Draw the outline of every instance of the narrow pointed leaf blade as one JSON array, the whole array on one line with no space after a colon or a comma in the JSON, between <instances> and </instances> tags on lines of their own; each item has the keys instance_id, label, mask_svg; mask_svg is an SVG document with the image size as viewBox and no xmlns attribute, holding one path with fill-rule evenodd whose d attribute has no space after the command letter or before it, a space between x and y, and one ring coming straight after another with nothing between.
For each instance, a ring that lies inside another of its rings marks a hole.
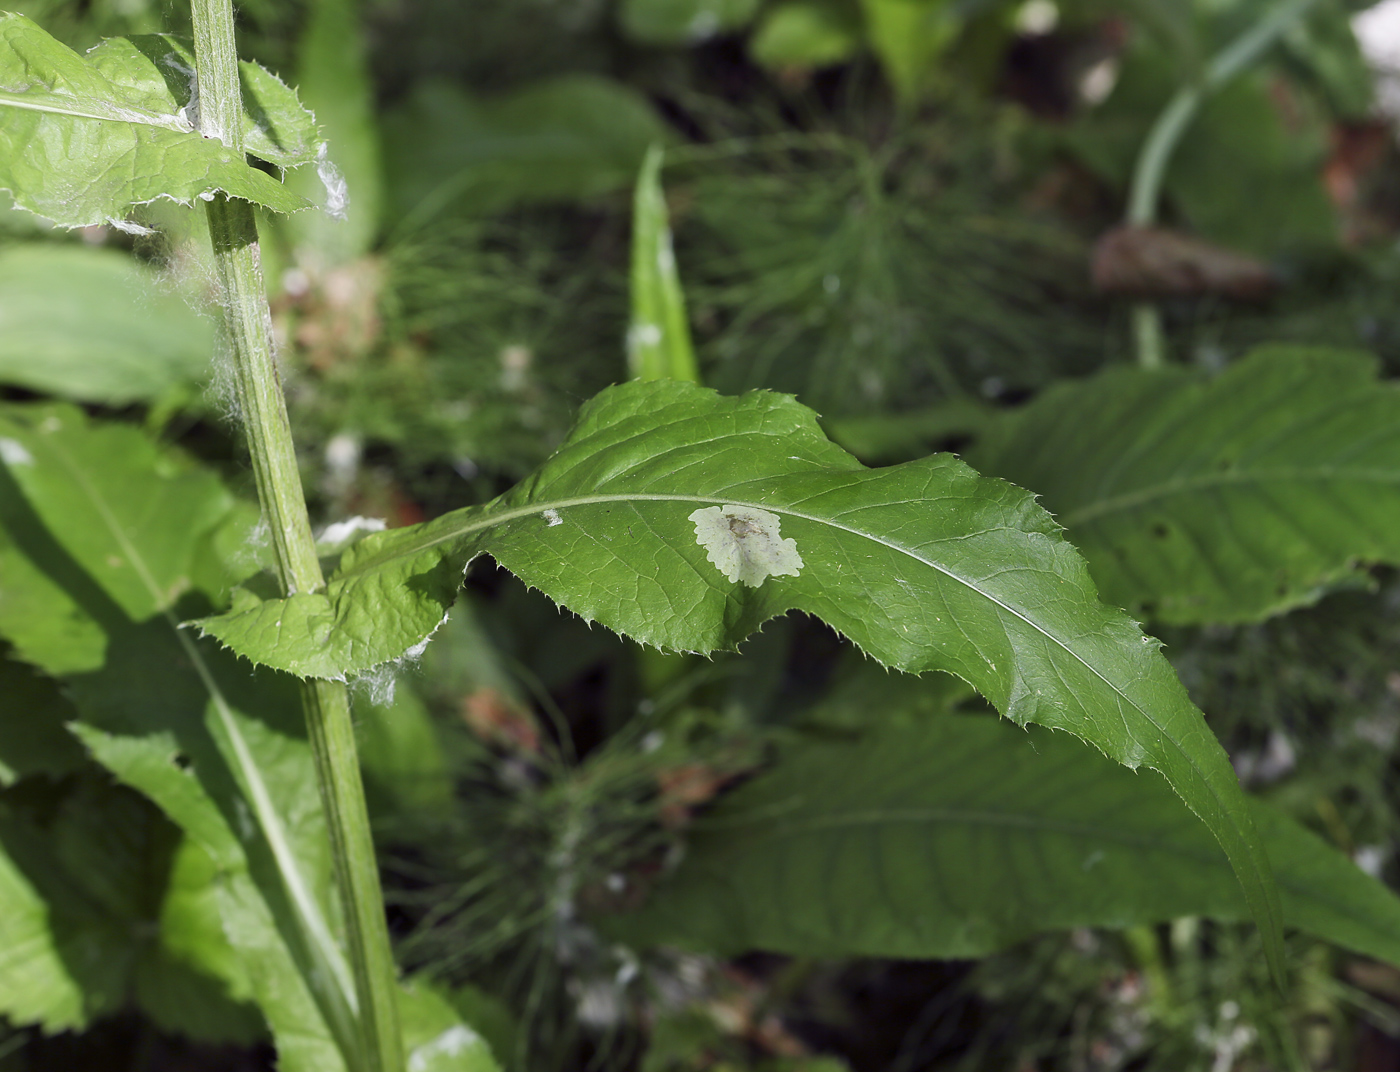
<instances>
[{"instance_id":1,"label":"narrow pointed leaf blade","mask_svg":"<svg viewBox=\"0 0 1400 1072\"><path fill-rule=\"evenodd\" d=\"M860 742L804 740L782 750L773 768L723 799L690 836L683 863L637 913L600 921L609 934L639 946L667 944L730 955L757 949L814 956L972 957L986 955L1042 931L1080 926L1127 927L1198 914L1226 922L1249 918L1224 854L1164 783L1152 775L1129 773L1061 736L1034 729L1029 735L987 718L952 715L913 725L882 727ZM1256 800L1251 808L1273 859L1286 924L1358 952L1400 965L1400 899L1311 832Z\"/></svg>"},{"instance_id":2,"label":"narrow pointed leaf blade","mask_svg":"<svg viewBox=\"0 0 1400 1072\"><path fill-rule=\"evenodd\" d=\"M1267 346L1214 378L1182 368L1149 372L1121 367L1080 383L1059 384L1000 425L972 454L974 464L1038 492L1084 554L1104 598L1158 621L1175 624L1248 622L1310 603L1369 563L1400 563L1400 388L1376 380L1376 361L1363 353Z\"/></svg>"},{"instance_id":3,"label":"narrow pointed leaf blade","mask_svg":"<svg viewBox=\"0 0 1400 1072\"><path fill-rule=\"evenodd\" d=\"M86 56L78 56L21 14L0 14L0 187L13 193L16 204L67 228L123 219L130 207L165 197L189 204L221 191L280 212L292 212L309 204L217 140L200 136L185 113L193 70L185 47L164 36L108 40ZM249 150L280 164L305 163L310 116L292 111L286 95L272 86L273 76L243 69L252 107L244 122L250 134Z\"/></svg>"},{"instance_id":4,"label":"narrow pointed leaf blade","mask_svg":"<svg viewBox=\"0 0 1400 1072\"><path fill-rule=\"evenodd\" d=\"M660 146L652 146L644 159L634 193L631 281L631 318L627 338L628 365L633 378L647 380L666 378L699 383L699 379L685 304L677 269L666 202L660 182L660 172L664 153Z\"/></svg>"},{"instance_id":5,"label":"narrow pointed leaf blade","mask_svg":"<svg viewBox=\"0 0 1400 1072\"><path fill-rule=\"evenodd\" d=\"M689 384L662 380L614 387L591 401L562 449L533 476L489 505L459 511L420 526L371 535L347 551L325 594L262 602L247 592L228 615L203 621L204 628L247 657L300 674L330 676L360 672L426 642L454 599L464 565L483 552L582 617L662 648L706 652L735 646L768 619L796 608L824 620L885 665L908 671L946 670L971 683L1009 718L1069 730L1125 765L1157 768L1221 842L1235 867L1276 965L1281 963L1277 900L1264 853L1228 759L1160 652L1123 613L1100 603L1081 559L1030 494L942 455L881 470L868 470L822 436L813 413L786 396L760 393L729 399Z\"/></svg>"}]
</instances>

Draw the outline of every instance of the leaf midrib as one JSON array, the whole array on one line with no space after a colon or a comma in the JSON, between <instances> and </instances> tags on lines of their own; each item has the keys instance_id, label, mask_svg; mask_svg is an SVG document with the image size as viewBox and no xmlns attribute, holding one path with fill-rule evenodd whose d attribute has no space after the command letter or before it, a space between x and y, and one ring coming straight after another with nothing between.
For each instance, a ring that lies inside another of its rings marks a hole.
<instances>
[{"instance_id":1,"label":"leaf midrib","mask_svg":"<svg viewBox=\"0 0 1400 1072\"><path fill-rule=\"evenodd\" d=\"M0 105L38 112L122 124L137 124L165 129L185 134L194 134L194 128L178 113L165 115L134 107L93 100L73 95L58 94L50 91L18 93L0 90ZM66 106L54 102L70 101Z\"/></svg>"},{"instance_id":2,"label":"leaf midrib","mask_svg":"<svg viewBox=\"0 0 1400 1072\"><path fill-rule=\"evenodd\" d=\"M1223 803L1194 758L1182 746L1148 711L1134 701L1064 640L1035 621L1024 611L1005 602L943 565L920 555L916 551L847 525L789 507L725 497L651 493L614 493L538 502L488 515L474 522L467 522L445 534L410 545L411 549L396 550L392 556L373 558L334 578L337 582L389 561L418 554L437 546L524 517L543 514L547 510L561 510L576 506L638 501L687 502L742 506L798 518L845 531L903 554L933 569L1004 610L1052 642L1087 670L1132 709L1136 710L1159 734L1162 740L1170 741L1218 802Z\"/></svg>"}]
</instances>

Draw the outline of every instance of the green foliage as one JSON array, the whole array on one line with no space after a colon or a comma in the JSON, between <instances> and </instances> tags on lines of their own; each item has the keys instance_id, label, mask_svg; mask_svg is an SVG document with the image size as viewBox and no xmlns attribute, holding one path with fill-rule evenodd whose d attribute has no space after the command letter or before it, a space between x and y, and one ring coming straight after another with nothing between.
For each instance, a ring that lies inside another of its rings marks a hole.
<instances>
[{"instance_id":1,"label":"green foliage","mask_svg":"<svg viewBox=\"0 0 1400 1072\"><path fill-rule=\"evenodd\" d=\"M165 197L189 204L220 191L284 213L308 204L268 175L196 131L185 112L190 102L193 59L187 45L165 35L110 39L81 57L21 15L0 15L0 115L0 187L11 191L17 204L62 226L73 227L124 219L130 207ZM297 167L314 160L318 145L312 117L300 105L294 92L257 64L244 64L241 71L247 103L242 120L248 152L279 167ZM50 161L64 161L61 172Z\"/></svg>"},{"instance_id":2,"label":"green foliage","mask_svg":"<svg viewBox=\"0 0 1400 1072\"><path fill-rule=\"evenodd\" d=\"M163 1027L208 1039L252 1040L261 1032L261 1020L251 1008L236 1003L222 984L200 970L204 958L227 947L208 897L188 886L178 861L189 852L174 829L141 797L103 784L101 776L90 770L62 796L39 785L7 791L0 803L0 939L6 954L0 962L0 1008L14 1023L39 1025L47 1032L84 1028L94 1019L118 1010L133 999ZM204 950L180 950L180 933L163 930L158 921L177 914L190 926L214 927Z\"/></svg>"},{"instance_id":3,"label":"green foliage","mask_svg":"<svg viewBox=\"0 0 1400 1072\"><path fill-rule=\"evenodd\" d=\"M152 401L205 378L213 341L212 326L177 295L165 291L155 273L116 251L75 246L28 243L0 249L0 320L6 327L0 335L0 381L73 399L119 405L137 401Z\"/></svg>"},{"instance_id":4,"label":"green foliage","mask_svg":"<svg viewBox=\"0 0 1400 1072\"><path fill-rule=\"evenodd\" d=\"M1106 599L1169 624L1248 621L1314 601L1331 587L1359 578L1360 563L1400 561L1395 498L1387 491L1400 477L1394 386L1375 382L1375 360L1358 353L1265 346L1214 379L1182 368L1150 372L1114 368L1086 382L1060 384L994 427L972 456L981 467L1037 491L1082 550Z\"/></svg>"},{"instance_id":5,"label":"green foliage","mask_svg":"<svg viewBox=\"0 0 1400 1072\"><path fill-rule=\"evenodd\" d=\"M766 137L749 116L734 120L741 153L683 173L671 186L690 206L674 225L706 383L728 393L759 387L793 392L828 419L891 414L987 390L1037 387L1057 374L1096 367L1100 342L1083 320L1082 251L1065 231L1016 208L1014 126L1008 113L980 105L954 108L927 124L873 148L850 116L851 137L828 131ZM967 124L985 133L973 142L957 132Z\"/></svg>"},{"instance_id":6,"label":"green foliage","mask_svg":"<svg viewBox=\"0 0 1400 1072\"><path fill-rule=\"evenodd\" d=\"M1222 244L1268 257L1333 241L1337 222L1318 175L1326 147L1326 131L1318 106L1300 88L1277 89L1263 72L1249 72L1208 97L1190 126L1190 133L1172 155L1163 182L1163 194L1195 232ZM1136 154L1151 125L1181 81L1177 67L1162 52L1144 47L1127 56L1120 79L1105 103L1079 117L1063 137L1076 156L1119 189L1126 189ZM1277 94L1288 92L1285 106Z\"/></svg>"},{"instance_id":7,"label":"green foliage","mask_svg":"<svg viewBox=\"0 0 1400 1072\"><path fill-rule=\"evenodd\" d=\"M75 772L82 764L83 753L63 726L77 715L53 680L20 663L0 657L0 693L5 697L4 718L0 720L0 785L8 788L23 778L37 773L56 778Z\"/></svg>"},{"instance_id":8,"label":"green foliage","mask_svg":"<svg viewBox=\"0 0 1400 1072\"><path fill-rule=\"evenodd\" d=\"M764 12L749 43L750 53L756 62L772 68L817 68L848 60L857 52L863 41L863 26L858 7L841 0L788 0L770 7Z\"/></svg>"},{"instance_id":9,"label":"green foliage","mask_svg":"<svg viewBox=\"0 0 1400 1072\"><path fill-rule=\"evenodd\" d=\"M654 146L644 159L634 195L631 288L631 317L627 338L628 365L633 378L649 380L663 378L699 382L684 299L679 280L666 204L660 181L663 152Z\"/></svg>"},{"instance_id":10,"label":"green foliage","mask_svg":"<svg viewBox=\"0 0 1400 1072\"><path fill-rule=\"evenodd\" d=\"M389 208L401 227L410 230L447 211L478 215L523 203L583 199L628 185L649 146L667 139L666 131L649 103L632 89L598 76L568 75L496 97L481 99L448 82L420 82L410 98L386 119L385 146Z\"/></svg>"},{"instance_id":11,"label":"green foliage","mask_svg":"<svg viewBox=\"0 0 1400 1072\"><path fill-rule=\"evenodd\" d=\"M1391 563L1390 389L1360 355L1272 349L1221 373L1109 371L997 416L994 404L1101 362L1112 309L1082 304L1078 239L1116 211L1079 173L1029 174L1025 113L963 100L968 68L991 86L1018 4L919 0L638 0L455 5L248 4L244 45L276 69L298 67L307 104L259 65L242 65L247 161L194 132L192 51L168 35L109 41L80 57L20 15L0 16L0 187L63 226L137 219L165 225L220 190L280 210L350 197L348 223L308 214L275 224L291 274L276 299L301 458L276 420L254 422L257 482L303 523L295 469L325 452L324 513L374 512L374 481L399 519L434 518L336 547L336 569L273 574L257 513L208 470L135 430L50 402L0 404L0 1012L34 1031L77 1030L128 1007L165 1032L246 1041L269 1032L285 1069L360 1072L361 1029L398 998L409 1068L548 1071L585 1027L592 1060L655 1068L842 1069L785 1034L766 1001L801 988L812 956L977 957L1052 927L1128 926L1112 955L1141 976L1161 1067L1222 1066L1225 984L1176 1000L1199 964L1254 994L1283 962L1282 923L1396 963L1397 900L1280 811L1244 797L1227 757L1152 639L1097 596L1168 623L1255 622L1347 586L1354 607L1375 563ZM1308 642L1309 619L1171 635L1174 656L1248 783L1267 784L1265 751L1283 739L1330 757L1266 792L1372 867L1395 830L1386 759L1353 743L1390 740L1385 613ZM1178 217L1210 236L1268 255L1332 241L1333 218L1316 175L1329 115L1361 115L1368 97L1346 21L1320 8L1256 71L1212 99L1175 158L1166 189ZM148 420L221 455L223 438L175 412L208 355L208 331L116 251L33 244L0 250L0 382L99 405L155 404ZM1123 182L1148 121L1270 5L1138 1L1118 89L1061 139L1108 182ZM355 712L365 781L393 853L409 982L367 969L364 935L383 923L347 718L333 747L299 676L370 677L376 691L421 654L425 681ZM800 958L725 1000L686 973L732 974L716 961L611 945L606 936L732 953L758 946ZM72 43L104 29L157 29L144 3L90 5L90 21L62 18L43 7ZM870 470L821 435L814 412L779 394L722 397L700 389L692 327L709 384L797 390L859 458L904 463ZM1016 46L1105 46L1088 29L1118 5L1062 0L1065 35ZM976 686L1010 720L1068 730L1142 776L1054 734L949 714ZM824 673L848 641L882 665L936 676ZM467 567L485 554L520 579L473 575L474 601L449 615ZM1334 970L1314 955L1291 990L1316 1005ZM246 326L266 322L255 285L224 276ZM969 436L992 479L928 447L961 448ZM894 94L872 87L870 65L830 68L869 48ZM628 320L631 382L574 407L619 373ZM624 190L634 177L630 319ZM660 149L683 131L698 144L671 152L663 196ZM1172 316L1247 320L1183 300ZM1303 1068L1298 1051L1266 1041L1266 1061ZM1051 1031L1079 1046L1096 1012ZM1038 212L1071 206L1071 229L1042 226ZM722 36L753 27L746 64ZM638 653L596 623L664 650ZM1282 672L1257 650L1296 654ZM1258 942L1227 922L1258 918ZM434 41L404 45L414 20ZM691 295L681 294L671 222ZM520 635L494 648L506 617Z\"/></svg>"},{"instance_id":12,"label":"green foliage","mask_svg":"<svg viewBox=\"0 0 1400 1072\"><path fill-rule=\"evenodd\" d=\"M953 0L859 0L865 16L869 41L899 99L906 107L912 106L929 87L937 63L953 42L963 20Z\"/></svg>"},{"instance_id":13,"label":"green foliage","mask_svg":"<svg viewBox=\"0 0 1400 1072\"><path fill-rule=\"evenodd\" d=\"M1198 914L1224 921L1248 918L1238 885L1217 845L1162 781L1124 771L1065 738L1038 730L1023 734L993 718L946 715L879 727L859 741L800 739L780 748L772 770L730 794L696 826L680 868L654 892L645 909L612 922L610 929L639 945L670 944L729 955L760 949L816 957L871 956L951 958L983 957L1049 927L1124 927ZM1315 835L1257 802L1252 809L1275 869L1286 924L1391 963L1400 962L1400 900ZM883 722L898 709L877 712Z\"/></svg>"},{"instance_id":14,"label":"green foliage","mask_svg":"<svg viewBox=\"0 0 1400 1072\"><path fill-rule=\"evenodd\" d=\"M334 194L318 172L326 166L292 172L288 180L292 188L327 211L299 213L286 220L301 256L321 267L334 267L370 251L381 224L383 185L379 130L375 122L366 43L359 15L360 0L318 0L311 6L299 43L297 91L313 114L326 143L328 164L336 170L329 183L337 187Z\"/></svg>"},{"instance_id":15,"label":"green foliage","mask_svg":"<svg viewBox=\"0 0 1400 1072\"><path fill-rule=\"evenodd\" d=\"M621 27L628 36L642 43L656 45L671 45L688 44L704 40L718 33L732 31L745 25L759 8L760 0L622 0L619 14Z\"/></svg>"}]
</instances>

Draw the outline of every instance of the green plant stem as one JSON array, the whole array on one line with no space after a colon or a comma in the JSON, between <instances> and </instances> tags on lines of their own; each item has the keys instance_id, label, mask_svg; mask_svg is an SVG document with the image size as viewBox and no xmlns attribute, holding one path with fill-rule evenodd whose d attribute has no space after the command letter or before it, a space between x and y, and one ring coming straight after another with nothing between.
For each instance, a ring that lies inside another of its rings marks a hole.
<instances>
[{"instance_id":1,"label":"green plant stem","mask_svg":"<svg viewBox=\"0 0 1400 1072\"><path fill-rule=\"evenodd\" d=\"M270 319L259 258L256 222L251 205L219 196L206 205L214 257L233 354L236 392L248 440L260 501L271 532L281 584L287 594L316 592L325 586L307 514L283 393L273 354ZM383 909L383 902L345 686L339 682L315 681L303 683L303 705L329 829L337 884L344 909L359 1034L356 1051L344 1054L349 1067L370 1072L404 1072L404 1058L397 1011L397 982ZM241 96L230 0L194 0L193 10L201 131L237 151L242 151Z\"/></svg>"},{"instance_id":2,"label":"green plant stem","mask_svg":"<svg viewBox=\"0 0 1400 1072\"><path fill-rule=\"evenodd\" d=\"M1318 0L1289 0L1271 10L1211 59L1201 77L1179 89L1154 124L1136 160L1130 188L1126 223L1133 227L1147 227L1155 224L1162 185L1175 149L1205 100L1253 63L1315 4ZM1134 333L1139 366L1146 368L1160 367L1166 358L1159 310L1154 303L1144 302L1133 306Z\"/></svg>"}]
</instances>

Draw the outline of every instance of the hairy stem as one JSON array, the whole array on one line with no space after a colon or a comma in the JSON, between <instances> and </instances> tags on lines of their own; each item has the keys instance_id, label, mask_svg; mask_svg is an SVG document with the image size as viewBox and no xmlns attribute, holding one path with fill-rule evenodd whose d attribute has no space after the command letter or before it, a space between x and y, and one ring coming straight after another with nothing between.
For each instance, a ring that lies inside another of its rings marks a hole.
<instances>
[{"instance_id":1,"label":"hairy stem","mask_svg":"<svg viewBox=\"0 0 1400 1072\"><path fill-rule=\"evenodd\" d=\"M1261 57L1270 46L1313 7L1318 0L1289 0L1272 9L1211 59L1200 78L1182 87L1159 115L1137 157L1131 182L1126 223L1130 226L1145 227L1155 224L1162 186L1173 152L1205 100ZM1149 369L1164 363L1164 344L1159 311L1154 304L1145 302L1133 307L1134 332L1139 365Z\"/></svg>"},{"instance_id":2,"label":"hairy stem","mask_svg":"<svg viewBox=\"0 0 1400 1072\"><path fill-rule=\"evenodd\" d=\"M273 354L270 319L258 251L256 221L250 204L218 196L206 206L214 256L234 358L236 391L248 441L260 502L271 531L282 588L289 594L316 592L325 586L307 514L283 393ZM370 1072L403 1072L404 1058L397 1013L397 984L345 685L337 682L313 681L303 684L303 704L330 834L338 890L345 913L358 1039L340 1039L348 1068ZM193 9L201 132L237 151L242 151L241 101L231 0L194 0Z\"/></svg>"}]
</instances>

